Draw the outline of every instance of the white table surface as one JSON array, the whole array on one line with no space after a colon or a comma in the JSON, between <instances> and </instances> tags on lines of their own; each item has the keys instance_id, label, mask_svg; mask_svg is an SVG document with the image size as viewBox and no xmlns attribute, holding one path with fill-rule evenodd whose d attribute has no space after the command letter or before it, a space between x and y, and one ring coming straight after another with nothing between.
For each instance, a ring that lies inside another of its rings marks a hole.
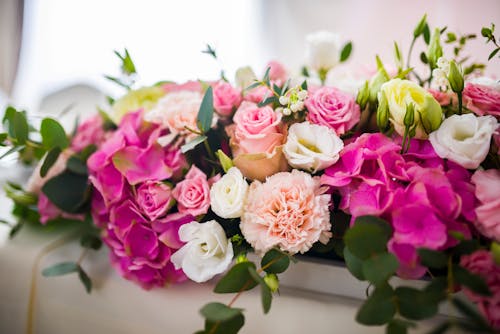
<instances>
[{"instance_id":1,"label":"white table surface","mask_svg":"<svg viewBox=\"0 0 500 334\"><path fill-rule=\"evenodd\" d=\"M143 290L138 286L123 279L109 266L106 248L92 253L81 263L93 280L95 288L89 296L75 275L52 278L43 278L39 271L36 276L37 288L33 333L62 334L107 333L111 334L154 333L191 333L202 328L203 320L197 311L206 303L214 301L229 302L234 294L220 295L212 293L213 283L201 285L189 282L163 289ZM263 315L261 308L259 289L244 293L234 306L244 308L246 323L241 333L360 333L385 333L384 327L367 327L356 324L354 317L363 300L336 295L347 289L354 289L348 295L362 297L365 285L350 277L345 269L310 263L300 263L294 265L283 280L285 286L280 287L280 296L275 297L269 315ZM60 237L60 233L41 233L32 228L23 228L13 240L6 240L7 229L0 225L0 333L25 333L31 273L35 257L45 245ZM41 268L63 261L73 261L78 258L81 248L74 241L50 253L42 260ZM0 180L20 178L22 170L15 166L0 169ZM0 218L6 218L10 209L10 202L2 195L0 199ZM414 333L424 333L442 320L438 317L421 325ZM316 290L315 285L331 287L317 292L294 288L298 285ZM352 283L353 288L345 287Z\"/></svg>"}]
</instances>

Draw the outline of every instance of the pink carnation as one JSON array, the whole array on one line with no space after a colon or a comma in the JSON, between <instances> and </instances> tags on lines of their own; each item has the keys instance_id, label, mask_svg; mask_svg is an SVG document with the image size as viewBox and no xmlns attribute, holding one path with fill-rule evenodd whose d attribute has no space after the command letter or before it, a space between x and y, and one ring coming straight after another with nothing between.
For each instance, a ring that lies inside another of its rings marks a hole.
<instances>
[{"instance_id":1,"label":"pink carnation","mask_svg":"<svg viewBox=\"0 0 500 334\"><path fill-rule=\"evenodd\" d=\"M495 329L500 330L500 266L495 263L491 253L485 250L479 250L471 254L462 256L460 263L463 267L472 273L481 276L487 284L492 294L489 297L476 294L468 289L464 289L465 294L474 302L478 305L479 309L489 321L490 323Z\"/></svg>"},{"instance_id":2,"label":"pink carnation","mask_svg":"<svg viewBox=\"0 0 500 334\"><path fill-rule=\"evenodd\" d=\"M320 179L304 172L294 170L290 172L283 172L272 175L263 183L255 181L251 184L241 220L240 226L243 236L258 252L265 252L276 245L282 250L294 254L298 252L303 253L309 250L315 242L319 241L326 244L331 236L329 214L329 195L324 194L324 190L320 185Z\"/></svg>"},{"instance_id":3,"label":"pink carnation","mask_svg":"<svg viewBox=\"0 0 500 334\"><path fill-rule=\"evenodd\" d=\"M322 87L309 93L309 97L305 100L305 105L308 111L307 118L311 123L324 125L334 130L338 135L342 135L359 122L360 118L360 110L359 105L357 105L354 98L351 94L343 92L333 87Z\"/></svg>"},{"instance_id":4,"label":"pink carnation","mask_svg":"<svg viewBox=\"0 0 500 334\"><path fill-rule=\"evenodd\" d=\"M471 110L478 115L482 116L485 115L492 115L496 117L500 117L500 91L492 87L484 85L471 83L467 83L463 92L464 103L467 108Z\"/></svg>"},{"instance_id":5,"label":"pink carnation","mask_svg":"<svg viewBox=\"0 0 500 334\"><path fill-rule=\"evenodd\" d=\"M86 147L90 145L94 145L99 146L105 139L106 134L103 127L104 123L102 118L100 115L96 115L81 123L78 127L75 135L72 139L71 143L71 147L73 151L78 152L82 151Z\"/></svg>"},{"instance_id":6,"label":"pink carnation","mask_svg":"<svg viewBox=\"0 0 500 334\"><path fill-rule=\"evenodd\" d=\"M173 197L178 201L177 202L179 212L189 214L193 216L201 215L207 213L210 203L210 199L209 195L210 191L206 175L194 165L193 165L186 175L184 180L178 183L175 187L172 193Z\"/></svg>"},{"instance_id":7,"label":"pink carnation","mask_svg":"<svg viewBox=\"0 0 500 334\"><path fill-rule=\"evenodd\" d=\"M476 208L477 221L475 222L476 226L481 233L486 236L500 242L500 170L491 169L489 170L477 170L472 177L472 182L476 185L475 194L480 203Z\"/></svg>"},{"instance_id":8,"label":"pink carnation","mask_svg":"<svg viewBox=\"0 0 500 334\"><path fill-rule=\"evenodd\" d=\"M219 115L224 116L231 116L233 112L240 104L242 99L241 90L233 87L228 82L220 81L214 85L213 88L214 108Z\"/></svg>"}]
</instances>

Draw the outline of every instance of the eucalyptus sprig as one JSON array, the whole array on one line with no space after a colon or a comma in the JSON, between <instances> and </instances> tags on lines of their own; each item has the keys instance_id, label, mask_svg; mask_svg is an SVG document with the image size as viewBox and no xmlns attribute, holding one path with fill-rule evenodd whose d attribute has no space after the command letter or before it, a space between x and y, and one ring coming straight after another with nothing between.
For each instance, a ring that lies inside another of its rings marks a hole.
<instances>
[{"instance_id":1,"label":"eucalyptus sprig","mask_svg":"<svg viewBox=\"0 0 500 334\"><path fill-rule=\"evenodd\" d=\"M131 90L136 81L136 77L137 73L135 65L127 49L124 49L123 54L115 50L114 52L116 56L120 59L121 63L121 77L116 77L108 75L104 75L105 78L128 90Z\"/></svg>"},{"instance_id":2,"label":"eucalyptus sprig","mask_svg":"<svg viewBox=\"0 0 500 334\"><path fill-rule=\"evenodd\" d=\"M488 29L488 27L483 27L481 31L481 35L486 38L486 42L487 44L491 42L495 47L495 48L490 54L487 60L491 60L500 51L500 47L499 42L500 44L500 38L497 43L497 39L493 34L495 30L495 24L491 23L491 25ZM499 57L500 59L500 54Z\"/></svg>"}]
</instances>

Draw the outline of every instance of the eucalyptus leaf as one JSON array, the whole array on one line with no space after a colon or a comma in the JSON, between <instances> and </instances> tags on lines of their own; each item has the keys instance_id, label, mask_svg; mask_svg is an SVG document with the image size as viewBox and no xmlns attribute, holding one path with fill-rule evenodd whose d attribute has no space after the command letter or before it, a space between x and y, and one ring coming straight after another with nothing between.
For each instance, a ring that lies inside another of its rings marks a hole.
<instances>
[{"instance_id":1,"label":"eucalyptus leaf","mask_svg":"<svg viewBox=\"0 0 500 334\"><path fill-rule=\"evenodd\" d=\"M385 252L387 248L387 243L391 235L391 227L383 220L377 217L371 216L361 216L356 219L354 226L349 229L344 236L344 240L350 252L355 256L362 260L366 259L373 255Z\"/></svg>"},{"instance_id":2,"label":"eucalyptus leaf","mask_svg":"<svg viewBox=\"0 0 500 334\"><path fill-rule=\"evenodd\" d=\"M365 260L362 265L362 271L365 278L376 286L377 286L386 281L395 273L399 266L399 263L396 257L391 253L386 252L372 256L371 258Z\"/></svg>"},{"instance_id":3,"label":"eucalyptus leaf","mask_svg":"<svg viewBox=\"0 0 500 334\"><path fill-rule=\"evenodd\" d=\"M438 309L438 305L435 301L426 291L422 291L414 288L406 287L398 287L395 291L396 296L398 297L398 301L399 309L400 314L406 318L414 320L421 320L432 317L437 313Z\"/></svg>"},{"instance_id":4,"label":"eucalyptus leaf","mask_svg":"<svg viewBox=\"0 0 500 334\"><path fill-rule=\"evenodd\" d=\"M214 111L213 102L213 90L211 86L209 86L205 93L202 101L200 107L197 117L197 122L201 131L201 132L205 133L209 131L212 125L213 115Z\"/></svg>"},{"instance_id":5,"label":"eucalyptus leaf","mask_svg":"<svg viewBox=\"0 0 500 334\"><path fill-rule=\"evenodd\" d=\"M357 312L356 321L365 325L382 325L387 323L392 320L393 317L396 312L396 305L394 301L394 290L387 283L376 288L374 292L369 297Z\"/></svg>"},{"instance_id":6,"label":"eucalyptus leaf","mask_svg":"<svg viewBox=\"0 0 500 334\"><path fill-rule=\"evenodd\" d=\"M73 262L62 262L46 268L42 271L42 275L45 277L59 276L77 272L79 271L79 266L77 263Z\"/></svg>"},{"instance_id":7,"label":"eucalyptus leaf","mask_svg":"<svg viewBox=\"0 0 500 334\"><path fill-rule=\"evenodd\" d=\"M42 178L46 176L51 167L55 164L61 153L61 148L57 146L51 149L47 154L40 169L40 175Z\"/></svg>"},{"instance_id":8,"label":"eucalyptus leaf","mask_svg":"<svg viewBox=\"0 0 500 334\"><path fill-rule=\"evenodd\" d=\"M485 296L491 296L491 292L488 286L485 281L481 276L474 274L470 272L464 268L458 265L453 265L453 275L457 283L458 283L466 287L475 293Z\"/></svg>"},{"instance_id":9,"label":"eucalyptus leaf","mask_svg":"<svg viewBox=\"0 0 500 334\"><path fill-rule=\"evenodd\" d=\"M353 45L352 46L352 42L349 41L342 49L340 56L340 62L345 62L349 57L352 51Z\"/></svg>"},{"instance_id":10,"label":"eucalyptus leaf","mask_svg":"<svg viewBox=\"0 0 500 334\"><path fill-rule=\"evenodd\" d=\"M91 249L96 250L100 249L102 245L102 240L97 236L93 234L85 234L80 240L80 244L82 247Z\"/></svg>"},{"instance_id":11,"label":"eucalyptus leaf","mask_svg":"<svg viewBox=\"0 0 500 334\"><path fill-rule=\"evenodd\" d=\"M66 166L67 169L72 172L76 174L83 175L88 175L88 171L86 163L75 156L71 156L68 160Z\"/></svg>"},{"instance_id":12,"label":"eucalyptus leaf","mask_svg":"<svg viewBox=\"0 0 500 334\"><path fill-rule=\"evenodd\" d=\"M204 305L200 311L200 312L203 317L208 320L213 322L220 321L222 322L230 320L241 314L242 310L241 309L228 307L227 305L217 302L214 302Z\"/></svg>"},{"instance_id":13,"label":"eucalyptus leaf","mask_svg":"<svg viewBox=\"0 0 500 334\"><path fill-rule=\"evenodd\" d=\"M19 145L25 144L28 138L29 134L29 127L25 114L21 112L16 111L13 116L12 123L13 124L9 123L9 126L12 130L12 136L17 140L17 144L21 144Z\"/></svg>"},{"instance_id":14,"label":"eucalyptus leaf","mask_svg":"<svg viewBox=\"0 0 500 334\"><path fill-rule=\"evenodd\" d=\"M193 149L198 145L201 143L203 143L207 138L208 137L204 135L200 135L200 136L194 138L194 139L187 143L182 146L181 147L181 152L184 153L185 153Z\"/></svg>"},{"instance_id":15,"label":"eucalyptus leaf","mask_svg":"<svg viewBox=\"0 0 500 334\"><path fill-rule=\"evenodd\" d=\"M243 314L240 314L230 320L223 322L214 322L207 320L205 322L205 333L212 334L234 334L238 333L243 326L245 321Z\"/></svg>"},{"instance_id":16,"label":"eucalyptus leaf","mask_svg":"<svg viewBox=\"0 0 500 334\"><path fill-rule=\"evenodd\" d=\"M78 266L78 275L79 279L84 286L87 293L90 294L92 289L92 282L90 278L87 274L81 267L82 266Z\"/></svg>"},{"instance_id":17,"label":"eucalyptus leaf","mask_svg":"<svg viewBox=\"0 0 500 334\"><path fill-rule=\"evenodd\" d=\"M49 199L53 203L62 210L69 213L79 213L87 200L89 195L88 176L76 174L66 169L64 172L48 180L42 188L42 191Z\"/></svg>"},{"instance_id":18,"label":"eucalyptus leaf","mask_svg":"<svg viewBox=\"0 0 500 334\"><path fill-rule=\"evenodd\" d=\"M242 262L233 266L219 281L215 287L214 290L215 293L236 293L236 292L249 290L255 287L258 283L252 277L249 272L248 268L253 267L255 270L255 264L251 262Z\"/></svg>"},{"instance_id":19,"label":"eucalyptus leaf","mask_svg":"<svg viewBox=\"0 0 500 334\"><path fill-rule=\"evenodd\" d=\"M55 120L50 118L43 119L41 124L40 133L42 137L42 143L47 150L57 147L63 149L69 146L69 141L63 127Z\"/></svg>"},{"instance_id":20,"label":"eucalyptus leaf","mask_svg":"<svg viewBox=\"0 0 500 334\"><path fill-rule=\"evenodd\" d=\"M345 262L348 269L351 274L359 280L363 281L366 280L366 279L363 272L363 261L352 254L346 246L343 253Z\"/></svg>"},{"instance_id":21,"label":"eucalyptus leaf","mask_svg":"<svg viewBox=\"0 0 500 334\"><path fill-rule=\"evenodd\" d=\"M252 278L257 282L258 282L261 288L261 301L263 309L264 314L268 313L270 309L272 301L272 295L271 291L269 287L261 276L259 275L254 267L248 267L248 270Z\"/></svg>"},{"instance_id":22,"label":"eucalyptus leaf","mask_svg":"<svg viewBox=\"0 0 500 334\"><path fill-rule=\"evenodd\" d=\"M284 272L288 267L290 263L290 260L288 255L276 249L270 249L264 256L261 261L261 266L266 273L271 273L278 274Z\"/></svg>"},{"instance_id":23,"label":"eucalyptus leaf","mask_svg":"<svg viewBox=\"0 0 500 334\"><path fill-rule=\"evenodd\" d=\"M423 265L431 268L435 268L437 269L446 267L448 262L448 256L445 254L441 252L428 249L420 248L422 249L418 249L418 255L420 256L421 262Z\"/></svg>"}]
</instances>

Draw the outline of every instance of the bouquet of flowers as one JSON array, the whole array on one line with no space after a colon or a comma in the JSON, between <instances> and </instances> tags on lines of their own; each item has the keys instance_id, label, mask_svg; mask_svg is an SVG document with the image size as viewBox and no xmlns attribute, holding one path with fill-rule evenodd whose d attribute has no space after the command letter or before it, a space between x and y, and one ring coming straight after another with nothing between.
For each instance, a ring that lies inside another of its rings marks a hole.
<instances>
[{"instance_id":1,"label":"bouquet of flowers","mask_svg":"<svg viewBox=\"0 0 500 334\"><path fill-rule=\"evenodd\" d=\"M192 280L201 284L221 274L213 292L237 294L229 304L209 303L200 310L206 321L202 333L236 333L244 324L243 310L233 306L241 292L260 287L264 314L269 311L273 296L279 287L279 276L299 254L315 254L343 261L356 280L366 281L372 288L355 319L365 325L387 325L387 333L404 333L418 321L435 315L441 302L451 303L463 317L443 322L435 331L441 333L456 326L475 332L493 332L500 329L500 129L500 82L479 75L486 65L468 63L461 53L465 43L476 35L459 36L445 29L430 29L425 15L415 28L406 64L397 43L395 47L395 66L386 67L377 55L377 70L356 75L359 83L354 89L330 70L349 58L353 43L340 44L338 35L321 31L307 37L307 64L299 75L291 75L280 62L270 62L261 79L249 68L238 69L235 84L229 83L222 72L219 81L192 81L181 84L163 81L149 87L135 88L136 70L128 51L117 53L122 63L122 77L107 77L127 89L127 93L117 100L109 99L109 108L79 124L69 137L56 119L44 118L39 127L28 124L25 112L9 107L2 121L7 132L0 134L0 142L24 161L41 160L25 188L9 183L6 188L20 222L13 231L28 221L52 224L78 223L83 248L99 249L102 242L109 248L110 261L119 274L146 289ZM91 280L77 261L57 264L42 271L46 277L76 272L89 292ZM418 73L409 63L415 40L423 39L427 49L419 55L428 73ZM423 289L406 286L392 287L390 279L395 275L405 279L424 278L428 281ZM499 50L493 25L480 33L496 46L489 58L495 58ZM454 295L461 289L480 311ZM450 58L443 55L443 44L453 45L454 53ZM262 259L257 263L246 256L253 251ZM216 58L216 52L210 45L205 52Z\"/></svg>"}]
</instances>

